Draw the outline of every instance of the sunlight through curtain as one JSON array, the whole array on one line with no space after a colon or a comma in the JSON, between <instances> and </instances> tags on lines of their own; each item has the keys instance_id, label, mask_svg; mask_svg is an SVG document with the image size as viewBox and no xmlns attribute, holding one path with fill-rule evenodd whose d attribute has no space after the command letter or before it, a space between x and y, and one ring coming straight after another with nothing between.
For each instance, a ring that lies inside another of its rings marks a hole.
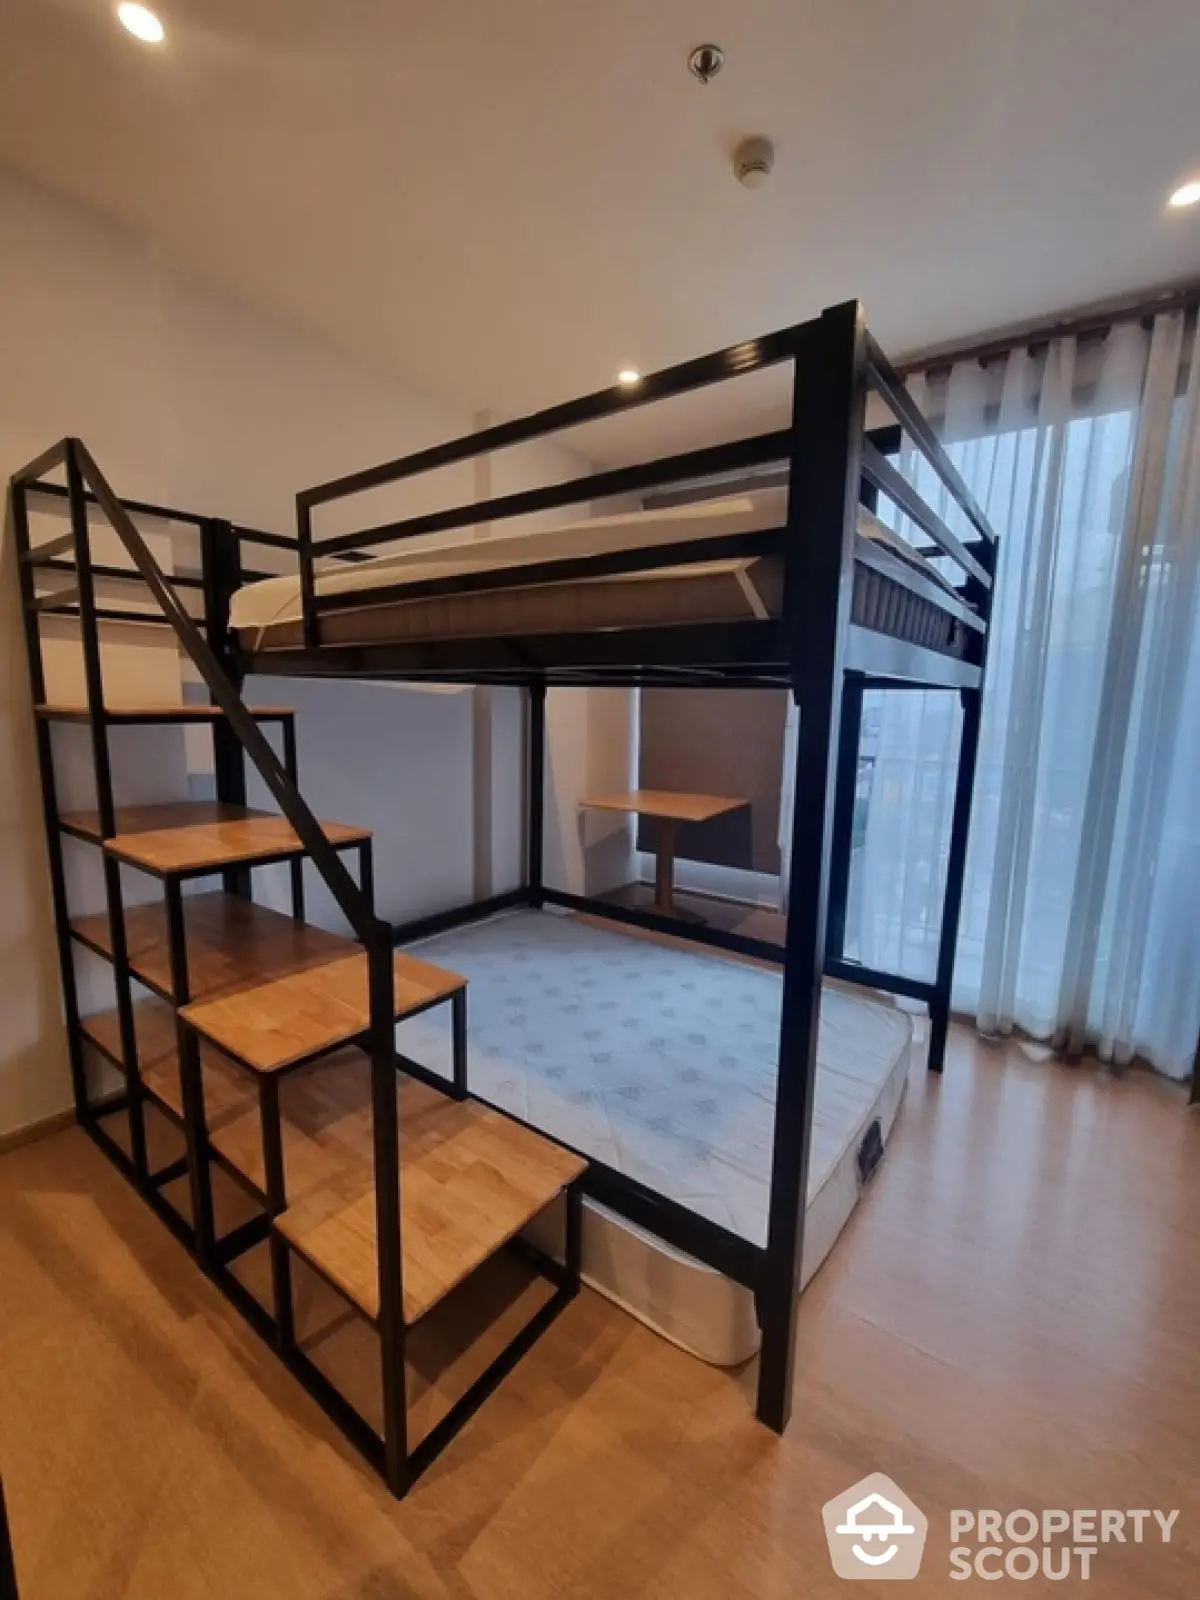
<instances>
[{"instance_id":1,"label":"sunlight through curtain","mask_svg":"<svg viewBox=\"0 0 1200 1600\"><path fill-rule=\"evenodd\" d=\"M1200 580L1200 376L1196 330L1181 313L1169 313L1148 327L1126 323L1097 341L1056 340L1038 354L1017 349L999 366L962 363L938 381L914 380L910 386L1000 535L1001 549L954 1000L988 1034L1021 1029L1074 1055L1089 1049L1120 1065L1139 1055L1174 1077L1189 1073L1200 1020L1200 647L1197 642ZM868 694L860 759L860 819L852 865L846 953L878 968L929 978L934 974L959 722L957 696L944 692ZM957 532L956 508L917 451L906 451L901 468Z\"/></svg>"}]
</instances>

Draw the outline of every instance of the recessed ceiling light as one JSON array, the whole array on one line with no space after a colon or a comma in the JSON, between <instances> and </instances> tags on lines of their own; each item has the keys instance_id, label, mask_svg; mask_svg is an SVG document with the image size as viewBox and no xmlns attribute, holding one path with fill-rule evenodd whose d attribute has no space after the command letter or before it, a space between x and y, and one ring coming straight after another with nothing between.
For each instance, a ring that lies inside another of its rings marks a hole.
<instances>
[{"instance_id":1,"label":"recessed ceiling light","mask_svg":"<svg viewBox=\"0 0 1200 1600\"><path fill-rule=\"evenodd\" d=\"M159 18L147 7L129 0L117 6L117 17L125 29L141 41L148 43L161 43L165 36L165 30Z\"/></svg>"},{"instance_id":2,"label":"recessed ceiling light","mask_svg":"<svg viewBox=\"0 0 1200 1600\"><path fill-rule=\"evenodd\" d=\"M624 387L632 387L641 382L641 375L637 370L630 368L622 368L617 375L618 383Z\"/></svg>"},{"instance_id":3,"label":"recessed ceiling light","mask_svg":"<svg viewBox=\"0 0 1200 1600\"><path fill-rule=\"evenodd\" d=\"M1169 206L1176 208L1184 208L1197 204L1200 200L1200 180L1193 180L1179 187L1169 198Z\"/></svg>"}]
</instances>

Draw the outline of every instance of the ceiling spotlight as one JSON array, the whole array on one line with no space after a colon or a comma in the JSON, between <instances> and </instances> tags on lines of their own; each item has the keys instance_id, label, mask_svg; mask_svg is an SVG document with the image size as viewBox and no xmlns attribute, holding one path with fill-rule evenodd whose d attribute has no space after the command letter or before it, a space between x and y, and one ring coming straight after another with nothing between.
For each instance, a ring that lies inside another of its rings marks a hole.
<instances>
[{"instance_id":1,"label":"ceiling spotlight","mask_svg":"<svg viewBox=\"0 0 1200 1600\"><path fill-rule=\"evenodd\" d=\"M1168 203L1171 207L1180 209L1192 206L1200 202L1200 180L1195 180L1185 183L1170 195Z\"/></svg>"},{"instance_id":2,"label":"ceiling spotlight","mask_svg":"<svg viewBox=\"0 0 1200 1600\"><path fill-rule=\"evenodd\" d=\"M142 42L154 44L163 42L165 35L164 27L158 17L148 8L131 0L125 0L117 8L117 17L126 30Z\"/></svg>"},{"instance_id":3,"label":"ceiling spotlight","mask_svg":"<svg viewBox=\"0 0 1200 1600\"><path fill-rule=\"evenodd\" d=\"M637 370L630 368L622 368L617 375L617 382L624 387L633 387L640 383L641 375Z\"/></svg>"}]
</instances>

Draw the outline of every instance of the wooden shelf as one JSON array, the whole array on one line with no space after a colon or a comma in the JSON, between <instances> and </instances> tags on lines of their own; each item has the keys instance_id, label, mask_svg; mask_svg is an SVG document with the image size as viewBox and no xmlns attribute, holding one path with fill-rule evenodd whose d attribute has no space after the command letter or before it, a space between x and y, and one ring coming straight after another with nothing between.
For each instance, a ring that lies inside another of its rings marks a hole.
<instances>
[{"instance_id":1,"label":"wooden shelf","mask_svg":"<svg viewBox=\"0 0 1200 1600\"><path fill-rule=\"evenodd\" d=\"M198 874L238 864L248 865L289 859L305 854L303 843L283 816L216 801L196 801L119 808L116 816L117 834L103 842L97 812L68 812L59 818L60 826L68 833L100 844L121 861L157 876ZM335 822L320 823L329 842L337 846L356 844L371 837L371 831Z\"/></svg>"},{"instance_id":2,"label":"wooden shelf","mask_svg":"<svg viewBox=\"0 0 1200 1600\"><path fill-rule=\"evenodd\" d=\"M361 1171L372 1158L370 1078L366 1058L358 1050L346 1050L297 1071L279 1086L287 1195L298 1201L335 1181L349 1166ZM224 1161L266 1197L266 1178L259 1096L254 1079L220 1052L202 1044L201 1057L208 1142ZM180 1121L184 1114L174 1010L164 1002L150 999L134 1006L140 1073L144 1085L157 1102ZM82 1019L85 1035L116 1063L121 1061L119 1021L115 1011Z\"/></svg>"},{"instance_id":3,"label":"wooden shelf","mask_svg":"<svg viewBox=\"0 0 1200 1600\"><path fill-rule=\"evenodd\" d=\"M401 1225L404 1319L412 1325L513 1237L584 1171L587 1162L537 1133L477 1103L453 1101L422 1084L403 1078L400 1085ZM315 1194L293 1201L275 1224L282 1235L320 1273L373 1321L379 1314L377 1241L370 1120L369 1064L357 1050L358 1065L342 1065L336 1075L319 1066L309 1069L326 1097L321 1117L336 1129L341 1151L356 1150L358 1157ZM303 1130L309 1140L319 1137L316 1123ZM339 1101L355 1107L343 1120Z\"/></svg>"},{"instance_id":4,"label":"wooden shelf","mask_svg":"<svg viewBox=\"0 0 1200 1600\"><path fill-rule=\"evenodd\" d=\"M369 1023L367 955L357 943L222 892L184 897L188 963L192 1000L181 1013L200 1034L253 1071L276 1072L365 1033ZM126 934L132 975L165 999L173 999L164 906L155 904L126 909ZM466 986L466 979L399 952L394 959L396 1020L446 999ZM111 931L106 913L74 919L71 932L98 953L111 957Z\"/></svg>"},{"instance_id":5,"label":"wooden shelf","mask_svg":"<svg viewBox=\"0 0 1200 1600\"><path fill-rule=\"evenodd\" d=\"M681 822L697 823L707 821L750 805L746 797L725 797L693 793L680 793L650 790L639 790L628 793L585 798L578 803L582 808L630 813Z\"/></svg>"},{"instance_id":6,"label":"wooden shelf","mask_svg":"<svg viewBox=\"0 0 1200 1600\"><path fill-rule=\"evenodd\" d=\"M296 924L290 917L219 891L184 896L189 978L194 999L240 990L284 973L305 971L355 953L360 947L353 941L309 925ZM133 977L165 998L173 999L165 906L159 902L126 908L124 923ZM111 959L112 945L108 914L104 912L72 919L72 934L97 952Z\"/></svg>"},{"instance_id":7,"label":"wooden shelf","mask_svg":"<svg viewBox=\"0 0 1200 1600\"><path fill-rule=\"evenodd\" d=\"M145 703L105 707L105 716L109 722L134 725L213 723L224 720L224 713L219 707L205 704L160 704ZM48 703L35 707L37 717L47 720L87 723L91 720L89 708L83 703ZM294 708L271 706L247 706L249 716L266 721L284 720L295 716Z\"/></svg>"},{"instance_id":8,"label":"wooden shelf","mask_svg":"<svg viewBox=\"0 0 1200 1600\"><path fill-rule=\"evenodd\" d=\"M261 1133L255 1084L245 1073L217 1051L202 1046L201 1055L206 1111L211 1143L260 1188L264 1187ZM140 1078L148 1091L174 1118L183 1121L184 1109L179 1064L176 1013L170 1005L156 998L135 1003L133 1009ZM123 1058L118 1012L110 1011L81 1019L82 1033L118 1066ZM241 1135L235 1142L236 1160L223 1148L228 1132L239 1129ZM258 1151L255 1171L246 1158L252 1147ZM254 1135L248 1142L246 1136L248 1125Z\"/></svg>"}]
</instances>

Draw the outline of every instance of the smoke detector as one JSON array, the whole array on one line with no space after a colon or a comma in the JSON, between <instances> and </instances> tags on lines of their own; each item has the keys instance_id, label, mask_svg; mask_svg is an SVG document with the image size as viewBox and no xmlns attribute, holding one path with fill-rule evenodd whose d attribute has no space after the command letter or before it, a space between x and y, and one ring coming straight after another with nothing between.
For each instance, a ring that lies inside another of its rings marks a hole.
<instances>
[{"instance_id":1,"label":"smoke detector","mask_svg":"<svg viewBox=\"0 0 1200 1600\"><path fill-rule=\"evenodd\" d=\"M733 165L735 175L741 184L750 189L757 189L763 186L772 171L775 159L775 150L771 141L763 136L752 136L743 140L734 152Z\"/></svg>"}]
</instances>

